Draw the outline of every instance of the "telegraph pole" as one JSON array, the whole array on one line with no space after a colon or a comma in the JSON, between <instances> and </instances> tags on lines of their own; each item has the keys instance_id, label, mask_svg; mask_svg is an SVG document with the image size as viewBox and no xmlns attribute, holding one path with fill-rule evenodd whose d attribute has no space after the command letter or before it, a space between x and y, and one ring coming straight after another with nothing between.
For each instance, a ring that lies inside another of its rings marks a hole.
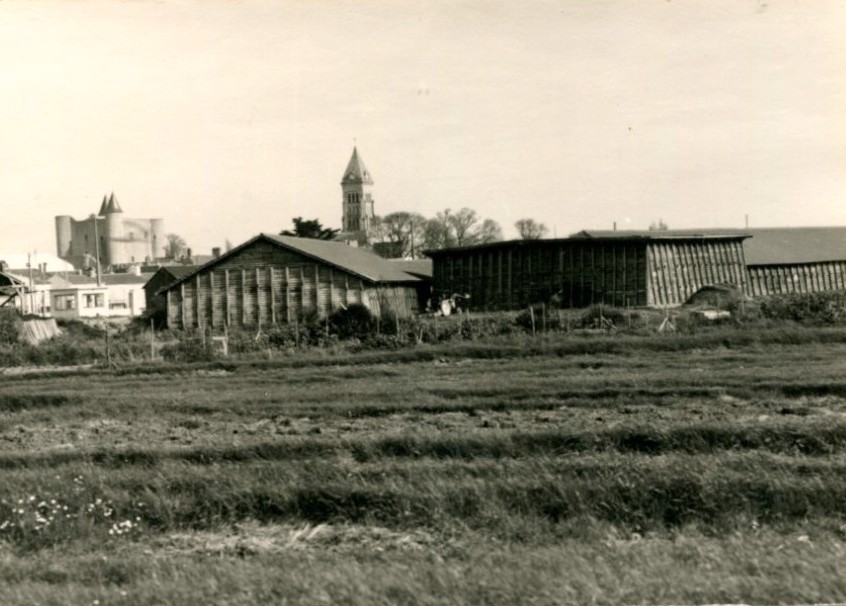
<instances>
[{"instance_id":1,"label":"telegraph pole","mask_svg":"<svg viewBox=\"0 0 846 606\"><path fill-rule=\"evenodd\" d=\"M97 286L101 287L100 261L99 237L98 235L97 218L93 213L91 216L94 224L95 242L96 270L96 276Z\"/></svg>"}]
</instances>

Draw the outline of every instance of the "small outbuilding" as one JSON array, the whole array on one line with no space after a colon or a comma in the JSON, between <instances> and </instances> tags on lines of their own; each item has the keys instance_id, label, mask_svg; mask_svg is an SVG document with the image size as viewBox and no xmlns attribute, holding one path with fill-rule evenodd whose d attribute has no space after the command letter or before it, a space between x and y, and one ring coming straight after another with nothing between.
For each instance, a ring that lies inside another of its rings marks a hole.
<instances>
[{"instance_id":1,"label":"small outbuilding","mask_svg":"<svg viewBox=\"0 0 846 606\"><path fill-rule=\"evenodd\" d=\"M386 260L366 250L331 241L264 234L260 234L209 263L178 279L159 291L166 299L168 327L176 329L190 329L209 327L270 325L297 321L310 313L324 316L353 303L365 304L376 316L388 313L405 318L419 312L428 297L431 271L425 264Z\"/></svg>"},{"instance_id":2,"label":"small outbuilding","mask_svg":"<svg viewBox=\"0 0 846 606\"><path fill-rule=\"evenodd\" d=\"M167 310L167 303L165 293L166 287L187 276L196 271L199 267L191 265L166 265L158 268L144 285L145 298L147 314L153 317L157 318L157 322L162 322L166 318Z\"/></svg>"}]
</instances>

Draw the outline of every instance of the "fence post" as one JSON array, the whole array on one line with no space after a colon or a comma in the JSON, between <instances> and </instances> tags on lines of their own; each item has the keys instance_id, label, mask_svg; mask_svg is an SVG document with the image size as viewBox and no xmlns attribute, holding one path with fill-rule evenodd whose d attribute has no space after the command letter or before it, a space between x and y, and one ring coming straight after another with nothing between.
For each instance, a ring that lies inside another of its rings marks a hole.
<instances>
[{"instance_id":1,"label":"fence post","mask_svg":"<svg viewBox=\"0 0 846 606\"><path fill-rule=\"evenodd\" d=\"M532 330L532 334L535 335L536 333L535 319L533 309L531 305L529 305L529 310L531 322Z\"/></svg>"},{"instance_id":2,"label":"fence post","mask_svg":"<svg viewBox=\"0 0 846 606\"><path fill-rule=\"evenodd\" d=\"M150 323L150 357L151 361L155 359L155 335L154 320L151 316Z\"/></svg>"}]
</instances>

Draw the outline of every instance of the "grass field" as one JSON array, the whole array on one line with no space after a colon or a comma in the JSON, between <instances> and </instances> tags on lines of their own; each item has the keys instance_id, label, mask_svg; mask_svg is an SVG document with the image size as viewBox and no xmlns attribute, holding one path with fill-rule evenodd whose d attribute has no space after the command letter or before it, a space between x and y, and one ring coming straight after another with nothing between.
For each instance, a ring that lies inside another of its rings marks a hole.
<instances>
[{"instance_id":1,"label":"grass field","mask_svg":"<svg viewBox=\"0 0 846 606\"><path fill-rule=\"evenodd\" d=\"M609 604L802 603L846 601L846 331L798 329L767 334L532 339L337 356L319 355L205 365L160 365L4 376L0 392L0 603L5 604Z\"/></svg>"}]
</instances>

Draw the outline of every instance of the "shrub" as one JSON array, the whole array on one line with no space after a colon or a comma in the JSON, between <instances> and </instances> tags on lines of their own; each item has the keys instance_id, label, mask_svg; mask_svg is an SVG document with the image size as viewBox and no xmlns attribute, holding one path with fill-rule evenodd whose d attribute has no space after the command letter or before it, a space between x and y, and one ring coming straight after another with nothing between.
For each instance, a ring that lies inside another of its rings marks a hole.
<instances>
[{"instance_id":1,"label":"shrub","mask_svg":"<svg viewBox=\"0 0 846 606\"><path fill-rule=\"evenodd\" d=\"M0 344L13 344L17 342L19 335L21 320L16 310L12 309L0 309Z\"/></svg>"},{"instance_id":2,"label":"shrub","mask_svg":"<svg viewBox=\"0 0 846 606\"><path fill-rule=\"evenodd\" d=\"M343 339L354 338L363 339L375 331L376 324L376 320L371 311L365 306L361 304L351 304L345 309L336 310L329 318L330 330L339 337Z\"/></svg>"},{"instance_id":3,"label":"shrub","mask_svg":"<svg viewBox=\"0 0 846 606\"><path fill-rule=\"evenodd\" d=\"M846 323L846 293L838 292L824 292L820 293L793 294L770 296L760 300L760 312L764 318L776 320L784 320L817 325L832 325Z\"/></svg>"},{"instance_id":4,"label":"shrub","mask_svg":"<svg viewBox=\"0 0 846 606\"><path fill-rule=\"evenodd\" d=\"M557 308L546 306L539 304L535 304L528 309L521 311L514 319L513 324L527 331L534 330L538 332L545 330L557 330L561 325Z\"/></svg>"},{"instance_id":5,"label":"shrub","mask_svg":"<svg viewBox=\"0 0 846 606\"><path fill-rule=\"evenodd\" d=\"M174 344L168 345L162 348L161 353L165 360L171 362L181 362L185 363L198 362L206 362L215 360L218 356L217 352L211 342L204 343L202 339L196 338L183 338Z\"/></svg>"}]
</instances>

